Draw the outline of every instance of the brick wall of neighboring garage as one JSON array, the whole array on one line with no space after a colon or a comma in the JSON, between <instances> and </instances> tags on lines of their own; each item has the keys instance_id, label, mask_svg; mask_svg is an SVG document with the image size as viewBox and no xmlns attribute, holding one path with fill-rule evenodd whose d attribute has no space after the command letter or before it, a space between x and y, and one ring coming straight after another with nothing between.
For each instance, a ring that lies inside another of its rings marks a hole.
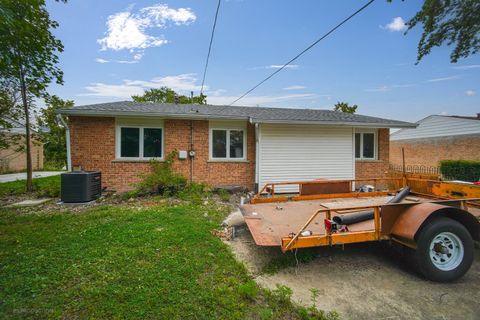
<instances>
[{"instance_id":1,"label":"brick wall of neighboring garage","mask_svg":"<svg viewBox=\"0 0 480 320\"><path fill-rule=\"evenodd\" d=\"M390 146L390 162L395 165L402 165L402 147L404 148L406 165L438 166L440 160L480 160L480 134L474 134L472 135L458 135L430 138L426 138L405 140L391 141Z\"/></svg>"}]
</instances>

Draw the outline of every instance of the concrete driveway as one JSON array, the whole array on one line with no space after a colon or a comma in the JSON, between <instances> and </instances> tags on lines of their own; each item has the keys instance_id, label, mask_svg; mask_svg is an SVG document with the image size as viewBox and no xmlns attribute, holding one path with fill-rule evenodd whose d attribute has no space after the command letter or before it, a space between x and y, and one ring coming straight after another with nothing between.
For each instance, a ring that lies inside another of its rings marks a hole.
<instances>
[{"instance_id":1,"label":"concrete driveway","mask_svg":"<svg viewBox=\"0 0 480 320\"><path fill-rule=\"evenodd\" d=\"M284 257L279 247L262 247L256 246L248 230L239 229L233 241L228 242L239 260L244 262L259 284L269 289L275 289L277 284L285 285L293 290L292 300L307 307L312 304L312 290L317 289L316 307L328 311L335 310L340 313L341 319L370 320L376 319L393 320L413 319L438 320L478 320L480 313L480 248L475 249L475 260L467 275L452 283L437 283L425 280L412 269L407 260L386 244L368 243L353 245L346 245L344 251L339 247L313 249L314 259L308 263L299 263L298 267L280 267L278 272L270 274L263 271L265 267ZM291 251L289 255L295 255Z\"/></svg>"},{"instance_id":2,"label":"concrete driveway","mask_svg":"<svg viewBox=\"0 0 480 320\"><path fill-rule=\"evenodd\" d=\"M26 180L28 175L24 172L21 173L17 173L7 174L0 175L0 183L2 183L19 180ZM41 171L37 172L33 172L33 178L38 178L43 177L54 176L59 175L66 171Z\"/></svg>"}]
</instances>

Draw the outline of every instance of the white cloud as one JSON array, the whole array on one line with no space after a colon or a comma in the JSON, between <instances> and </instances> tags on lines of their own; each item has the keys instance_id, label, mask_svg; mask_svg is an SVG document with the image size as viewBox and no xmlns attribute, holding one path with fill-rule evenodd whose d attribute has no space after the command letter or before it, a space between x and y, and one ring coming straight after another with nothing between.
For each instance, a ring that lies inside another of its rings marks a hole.
<instances>
[{"instance_id":1,"label":"white cloud","mask_svg":"<svg viewBox=\"0 0 480 320\"><path fill-rule=\"evenodd\" d=\"M476 64L472 65L468 65L458 66L451 67L454 69L460 70L464 70L475 69L480 68L480 64Z\"/></svg>"},{"instance_id":2,"label":"white cloud","mask_svg":"<svg viewBox=\"0 0 480 320\"><path fill-rule=\"evenodd\" d=\"M95 60L96 62L104 64L104 63L108 63L111 61L100 58L96 58Z\"/></svg>"},{"instance_id":3,"label":"white cloud","mask_svg":"<svg viewBox=\"0 0 480 320\"><path fill-rule=\"evenodd\" d=\"M117 84L93 83L84 88L89 92L80 95L83 96L95 96L104 97L125 98L129 98L133 95L142 94L145 89L165 87L165 86L179 92L188 94L191 91L200 91L201 86L196 84L197 79L195 74L180 74L182 75L159 77L154 78L148 81L142 80L123 80L123 83ZM208 86L204 86L205 90L207 90Z\"/></svg>"},{"instance_id":4,"label":"white cloud","mask_svg":"<svg viewBox=\"0 0 480 320\"><path fill-rule=\"evenodd\" d=\"M161 35L152 35L148 33L152 28L166 29L170 24L177 25L186 25L196 20L196 15L188 8L173 9L164 4L158 4L153 6L142 8L136 13L132 13L130 8L125 11L114 14L109 16L106 24L108 29L105 33L105 37L97 40L101 46L101 50L105 50L109 49L117 51L126 49L135 52L134 59L139 60L142 58L144 49L152 47L159 47L169 42Z\"/></svg>"},{"instance_id":5,"label":"white cloud","mask_svg":"<svg viewBox=\"0 0 480 320\"><path fill-rule=\"evenodd\" d=\"M260 66L251 68L251 70L268 69L279 69L284 65L271 64L273 65ZM285 65L284 69L289 69L294 70L299 68L299 65L294 64L291 64L286 66Z\"/></svg>"},{"instance_id":6,"label":"white cloud","mask_svg":"<svg viewBox=\"0 0 480 320\"><path fill-rule=\"evenodd\" d=\"M285 90L299 90L307 88L305 86L297 85L291 85L293 86L289 86L282 89Z\"/></svg>"},{"instance_id":7,"label":"white cloud","mask_svg":"<svg viewBox=\"0 0 480 320\"><path fill-rule=\"evenodd\" d=\"M381 28L386 29L392 32L394 32L403 31L407 29L405 22L402 17L394 17L391 22L384 26L381 26Z\"/></svg>"},{"instance_id":8,"label":"white cloud","mask_svg":"<svg viewBox=\"0 0 480 320\"><path fill-rule=\"evenodd\" d=\"M279 69L284 65L268 65L270 66L265 66L266 69ZM299 65L291 65L291 64L284 67L286 69L298 69L299 67Z\"/></svg>"},{"instance_id":9,"label":"white cloud","mask_svg":"<svg viewBox=\"0 0 480 320\"><path fill-rule=\"evenodd\" d=\"M102 64L108 63L112 63L129 64L133 64L138 63L140 59L135 59L135 57L134 56L134 60L108 60L100 58L96 58L95 61Z\"/></svg>"},{"instance_id":10,"label":"white cloud","mask_svg":"<svg viewBox=\"0 0 480 320\"><path fill-rule=\"evenodd\" d=\"M401 84L383 85L376 88L366 89L363 91L370 92L385 92L393 90L391 89L403 88L407 88L415 86L417 84L409 83L411 84L406 83L408 84Z\"/></svg>"},{"instance_id":11,"label":"white cloud","mask_svg":"<svg viewBox=\"0 0 480 320\"><path fill-rule=\"evenodd\" d=\"M468 96L474 96L476 95L476 91L472 90L468 90L464 93Z\"/></svg>"},{"instance_id":12,"label":"white cloud","mask_svg":"<svg viewBox=\"0 0 480 320\"><path fill-rule=\"evenodd\" d=\"M443 77L439 78L435 78L427 80L427 82L436 82L447 81L459 79L459 76L454 75L456 76Z\"/></svg>"}]
</instances>

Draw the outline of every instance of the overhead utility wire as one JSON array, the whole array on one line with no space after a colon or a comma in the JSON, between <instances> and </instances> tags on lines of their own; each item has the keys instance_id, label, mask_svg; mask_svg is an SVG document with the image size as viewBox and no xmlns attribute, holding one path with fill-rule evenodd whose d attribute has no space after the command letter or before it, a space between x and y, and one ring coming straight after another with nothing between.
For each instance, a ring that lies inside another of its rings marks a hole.
<instances>
[{"instance_id":1,"label":"overhead utility wire","mask_svg":"<svg viewBox=\"0 0 480 320\"><path fill-rule=\"evenodd\" d=\"M376 0L371 0L364 5L329 31L320 38L318 39L305 49L298 54L293 58L272 73L264 79L242 95L231 103L230 102L230 106L237 102L253 91L268 80L281 71L287 66L296 60L305 53L312 48L322 40L329 36L333 32L366 8Z\"/></svg>"},{"instance_id":2,"label":"overhead utility wire","mask_svg":"<svg viewBox=\"0 0 480 320\"><path fill-rule=\"evenodd\" d=\"M202 96L203 92L204 84L210 56L211 52L212 45L215 31L216 27L219 10L221 2L221 0L218 0L214 21L212 29L210 41L204 70L202 82L201 87L200 96Z\"/></svg>"}]
</instances>

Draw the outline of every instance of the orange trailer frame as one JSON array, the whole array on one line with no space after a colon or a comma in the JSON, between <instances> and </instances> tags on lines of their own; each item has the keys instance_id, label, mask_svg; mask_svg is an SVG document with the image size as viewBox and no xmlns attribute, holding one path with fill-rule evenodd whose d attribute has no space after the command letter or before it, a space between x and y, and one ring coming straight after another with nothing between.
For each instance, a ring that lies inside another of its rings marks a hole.
<instances>
[{"instance_id":1,"label":"orange trailer frame","mask_svg":"<svg viewBox=\"0 0 480 320\"><path fill-rule=\"evenodd\" d=\"M369 179L339 180L329 180L275 183L266 184L251 200L250 204L261 204L323 199L384 196L396 192L399 187L410 186L412 195L416 195L428 199L423 201L408 203L356 206L349 206L338 208L331 208L320 205L296 232L289 234L282 235L280 247L283 252L293 249L322 246L326 246L373 241L392 240L412 248L416 248L416 236L418 232L430 217L439 215L446 216L459 222L467 228L473 239L480 240L480 224L477 218L469 212L469 208L480 208L480 186L421 179L397 178L371 178ZM374 210L374 230L337 232L331 232L327 230L324 234L301 235L320 214L326 219L331 220L332 216L367 210ZM298 185L299 193L287 195L275 193L276 186L284 185ZM373 182L375 188L373 192L363 192L353 191L353 185L358 182ZM249 216L245 219L254 239L261 238L255 236L257 226ZM302 194L305 185L309 191L316 188L322 189L325 193L313 194ZM335 193L339 185L349 188L350 192ZM389 184L395 188L384 188ZM383 186L382 190L378 189L379 184Z\"/></svg>"}]
</instances>

